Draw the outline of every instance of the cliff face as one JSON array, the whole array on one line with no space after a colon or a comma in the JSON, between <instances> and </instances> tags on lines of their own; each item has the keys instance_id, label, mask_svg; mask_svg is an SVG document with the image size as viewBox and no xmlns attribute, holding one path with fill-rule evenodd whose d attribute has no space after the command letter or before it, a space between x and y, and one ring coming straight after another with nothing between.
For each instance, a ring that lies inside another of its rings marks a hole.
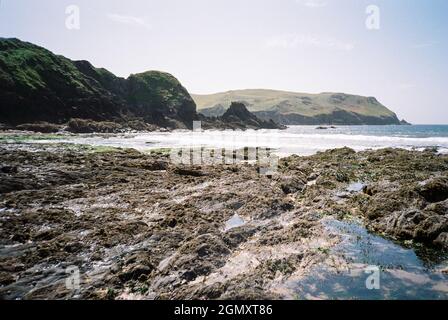
<instances>
[{"instance_id":1,"label":"cliff face","mask_svg":"<svg viewBox=\"0 0 448 320\"><path fill-rule=\"evenodd\" d=\"M197 117L195 104L185 88L171 75L163 72L153 71L132 75L127 79L117 77L107 70L93 67L88 61L73 61L61 56L56 55L41 47L15 39L0 39L0 123L16 124L44 121L52 123L64 123L73 118L90 119L96 121L108 121L123 122L136 119L142 119L147 123L174 128L191 126L192 120Z\"/></svg>"},{"instance_id":2,"label":"cliff face","mask_svg":"<svg viewBox=\"0 0 448 320\"><path fill-rule=\"evenodd\" d=\"M271 119L278 123L286 125L380 125L401 124L401 123L396 116L369 116L344 110L336 110L328 114L321 114L313 116L306 116L294 113L283 114L275 111L265 111L255 112L255 114L262 119Z\"/></svg>"},{"instance_id":3,"label":"cliff face","mask_svg":"<svg viewBox=\"0 0 448 320\"><path fill-rule=\"evenodd\" d=\"M373 125L400 124L396 114L384 106L373 97L367 97L337 93L310 94L270 90L238 90L208 95L192 95L197 105L199 112L207 116L221 116L229 106L232 101L239 101L245 103L248 109L260 118L266 120L273 120L280 124L291 125L318 125L322 124L355 125L369 124Z\"/></svg>"},{"instance_id":4,"label":"cliff face","mask_svg":"<svg viewBox=\"0 0 448 320\"><path fill-rule=\"evenodd\" d=\"M176 78L169 74L155 71L151 71L140 74L132 75L127 79L127 93L126 100L129 105L133 106L133 111L137 116L141 117L146 121L152 123L160 124L167 127L181 127L182 124L188 127L192 127L192 121L197 119L196 106L186 89L182 86Z\"/></svg>"}]
</instances>

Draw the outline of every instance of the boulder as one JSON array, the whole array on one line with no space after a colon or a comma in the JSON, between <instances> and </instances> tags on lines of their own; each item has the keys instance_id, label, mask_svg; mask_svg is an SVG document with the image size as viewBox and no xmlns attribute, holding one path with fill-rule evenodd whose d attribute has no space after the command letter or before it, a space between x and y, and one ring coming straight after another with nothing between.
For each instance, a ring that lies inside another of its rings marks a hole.
<instances>
[{"instance_id":1,"label":"boulder","mask_svg":"<svg viewBox=\"0 0 448 320\"><path fill-rule=\"evenodd\" d=\"M302 180L297 177L293 176L285 176L280 179L280 187L285 194L292 194L297 192L301 192L305 186L305 184Z\"/></svg>"},{"instance_id":2,"label":"boulder","mask_svg":"<svg viewBox=\"0 0 448 320\"><path fill-rule=\"evenodd\" d=\"M16 129L25 131L29 131L43 133L54 133L58 132L61 128L61 126L59 125L53 124L46 122L39 122L37 123L29 123L23 124L16 126Z\"/></svg>"},{"instance_id":3,"label":"boulder","mask_svg":"<svg viewBox=\"0 0 448 320\"><path fill-rule=\"evenodd\" d=\"M107 121L98 122L86 119L71 119L68 123L67 131L74 133L115 133L124 129L120 124L112 122L105 122Z\"/></svg>"},{"instance_id":4,"label":"boulder","mask_svg":"<svg viewBox=\"0 0 448 320\"><path fill-rule=\"evenodd\" d=\"M398 211L388 215L375 224L378 231L384 232L400 240L412 239L423 242L430 243L439 237L444 232L448 229L448 218L443 216L438 215L431 212L422 211L418 209L407 209L409 210Z\"/></svg>"},{"instance_id":5,"label":"boulder","mask_svg":"<svg viewBox=\"0 0 448 320\"><path fill-rule=\"evenodd\" d=\"M444 233L440 233L438 237L434 240L434 244L440 246L447 248L448 248L448 232L442 232Z\"/></svg>"},{"instance_id":6,"label":"boulder","mask_svg":"<svg viewBox=\"0 0 448 320\"><path fill-rule=\"evenodd\" d=\"M429 202L438 202L446 200L448 197L448 178L444 177L438 177L423 182L417 189L417 192L422 196Z\"/></svg>"}]
</instances>

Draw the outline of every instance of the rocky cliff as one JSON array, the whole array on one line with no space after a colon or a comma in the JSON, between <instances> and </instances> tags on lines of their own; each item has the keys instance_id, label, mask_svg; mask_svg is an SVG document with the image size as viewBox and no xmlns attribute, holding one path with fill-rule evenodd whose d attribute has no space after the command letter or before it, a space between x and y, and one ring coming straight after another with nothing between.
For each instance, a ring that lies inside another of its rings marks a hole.
<instances>
[{"instance_id":1,"label":"rocky cliff","mask_svg":"<svg viewBox=\"0 0 448 320\"><path fill-rule=\"evenodd\" d=\"M174 76L156 70L133 75L126 79L118 77L104 69L93 67L88 61L74 61L55 54L41 47L15 39L0 38L0 122L14 125L44 121L58 124L65 123L74 118L86 119L102 122L126 123L138 120L148 124L172 128L182 128L191 127L193 119L197 118L195 103L186 90Z\"/></svg>"}]
</instances>

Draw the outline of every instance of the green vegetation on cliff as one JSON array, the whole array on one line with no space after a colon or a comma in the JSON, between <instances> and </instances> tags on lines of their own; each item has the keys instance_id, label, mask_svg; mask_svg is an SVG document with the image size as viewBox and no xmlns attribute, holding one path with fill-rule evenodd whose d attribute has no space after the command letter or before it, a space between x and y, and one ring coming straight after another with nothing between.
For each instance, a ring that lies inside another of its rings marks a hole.
<instances>
[{"instance_id":1,"label":"green vegetation on cliff","mask_svg":"<svg viewBox=\"0 0 448 320\"><path fill-rule=\"evenodd\" d=\"M44 121L55 123L64 123L73 118L88 119L99 121L112 121L123 122L136 119L143 119L149 123L164 126L185 127L191 125L191 121L196 115L195 104L186 90L174 76L158 71L151 71L131 76L127 79L117 77L105 69L96 68L86 61L74 61L55 54L41 47L15 39L0 38L0 123L18 124L22 123Z\"/></svg>"},{"instance_id":2,"label":"green vegetation on cliff","mask_svg":"<svg viewBox=\"0 0 448 320\"><path fill-rule=\"evenodd\" d=\"M153 118L159 115L165 115L174 119L180 119L189 124L196 116L196 105L185 88L181 85L177 79L170 74L156 71L149 71L143 73L131 75L127 80L128 84L127 101L138 109L138 114L144 117L146 110L151 110Z\"/></svg>"}]
</instances>

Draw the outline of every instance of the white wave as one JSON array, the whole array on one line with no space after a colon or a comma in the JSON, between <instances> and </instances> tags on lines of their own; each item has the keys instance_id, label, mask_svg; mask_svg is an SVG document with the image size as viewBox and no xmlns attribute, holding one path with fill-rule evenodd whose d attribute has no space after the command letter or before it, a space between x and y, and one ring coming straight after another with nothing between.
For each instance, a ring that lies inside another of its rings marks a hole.
<instances>
[{"instance_id":1,"label":"white wave","mask_svg":"<svg viewBox=\"0 0 448 320\"><path fill-rule=\"evenodd\" d=\"M423 138L388 136L360 135L337 133L295 133L290 130L248 130L246 131L206 131L202 132L176 131L170 133L152 132L154 133L114 135L109 137L99 136L79 136L58 142L66 142L96 145L132 148L140 150L147 150L157 148L204 147L224 148L267 147L277 150L278 154L285 155L295 154L302 155L309 155L317 152L335 148L348 147L358 151L369 149L375 149L391 147L422 150L426 147L438 146L440 153L448 153L448 137L427 137Z\"/></svg>"}]
</instances>

